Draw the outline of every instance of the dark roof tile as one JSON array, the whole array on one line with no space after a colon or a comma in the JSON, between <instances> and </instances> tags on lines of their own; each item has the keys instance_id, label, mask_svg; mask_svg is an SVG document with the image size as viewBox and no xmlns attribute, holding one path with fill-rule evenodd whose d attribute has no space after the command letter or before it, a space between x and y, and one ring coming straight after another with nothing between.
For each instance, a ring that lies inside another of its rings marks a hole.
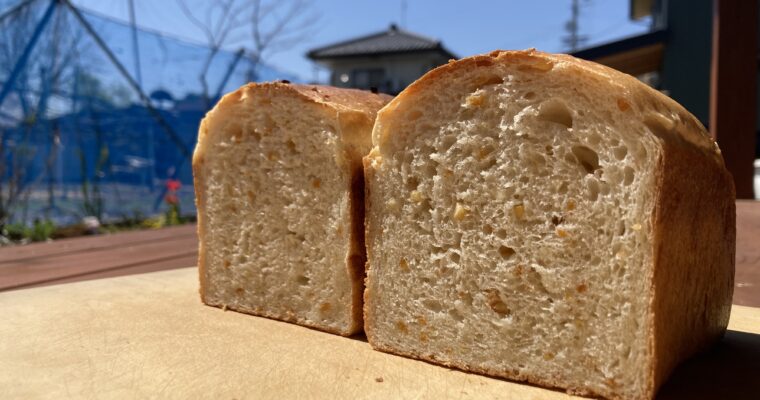
<instances>
[{"instance_id":1,"label":"dark roof tile","mask_svg":"<svg viewBox=\"0 0 760 400\"><path fill-rule=\"evenodd\" d=\"M307 53L308 57L315 60L322 59L375 55L381 54L439 50L449 58L457 58L443 47L440 41L429 38L400 29L392 24L389 29L385 31L345 41L311 50Z\"/></svg>"}]
</instances>

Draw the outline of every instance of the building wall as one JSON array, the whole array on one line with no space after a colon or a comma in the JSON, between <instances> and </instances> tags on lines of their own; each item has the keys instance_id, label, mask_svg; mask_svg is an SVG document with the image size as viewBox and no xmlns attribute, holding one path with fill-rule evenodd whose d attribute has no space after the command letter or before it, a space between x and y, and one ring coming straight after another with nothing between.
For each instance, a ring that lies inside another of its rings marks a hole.
<instances>
[{"instance_id":1,"label":"building wall","mask_svg":"<svg viewBox=\"0 0 760 400\"><path fill-rule=\"evenodd\" d=\"M385 93L396 94L431 69L443 64L449 60L436 52L427 53L421 53L355 58L338 59L323 62L331 71L330 84L339 87L356 87L366 89L370 87L362 87L355 79L357 70L367 70L380 69L384 71L384 81L378 85L370 85Z\"/></svg>"},{"instance_id":2,"label":"building wall","mask_svg":"<svg viewBox=\"0 0 760 400\"><path fill-rule=\"evenodd\" d=\"M712 0L667 0L666 5L666 17L669 34L663 58L663 66L660 77L661 87L669 96L680 103L700 120L705 126L709 125L710 72L712 33Z\"/></svg>"}]
</instances>

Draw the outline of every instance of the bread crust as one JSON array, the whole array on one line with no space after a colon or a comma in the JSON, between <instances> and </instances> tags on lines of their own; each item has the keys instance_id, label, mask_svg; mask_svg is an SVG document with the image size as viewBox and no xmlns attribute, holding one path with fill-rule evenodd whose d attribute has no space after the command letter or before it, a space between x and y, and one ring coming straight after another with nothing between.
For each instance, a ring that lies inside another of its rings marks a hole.
<instances>
[{"instance_id":1,"label":"bread crust","mask_svg":"<svg viewBox=\"0 0 760 400\"><path fill-rule=\"evenodd\" d=\"M652 264L648 278L650 303L648 311L648 376L644 397L652 398L677 364L720 338L727 328L733 289L735 246L735 194L731 175L726 169L719 148L699 121L678 103L631 76L597 64L565 55L548 54L531 49L523 51L498 51L454 61L431 71L411 85L379 112L373 135L374 150L364 159L367 200L367 243L371 243L380 232L373 226L374 216L369 194L372 189L375 172L372 162L383 162L377 146L392 139L393 131L383 124L384 119L414 100L417 94L446 81L455 71L490 66L496 63L509 63L545 71L561 63L571 73L594 78L602 88L622 94L632 108L671 115L673 124L647 133L657 142L661 152L656 169L654 202L652 212ZM434 355L401 353L382 344L373 334L372 277L372 252L368 245L368 276L365 294L365 329L369 342L375 349L438 363ZM515 371L503 371L475 368L459 363L446 365L470 371L564 389L570 393L584 395L603 395L583 387L570 387L560 380L521 375ZM624 396L620 392L612 397Z\"/></svg>"},{"instance_id":2,"label":"bread crust","mask_svg":"<svg viewBox=\"0 0 760 400\"><path fill-rule=\"evenodd\" d=\"M349 237L349 248L345 258L345 262L352 286L352 301L350 325L346 330L338 330L306 323L293 317L272 314L262 310L235 310L242 312L292 322L333 333L348 336L361 332L363 328L362 298L365 272L364 227L363 171L361 167L361 157L368 152L371 146L370 132L378 110L393 97L387 95L352 89L343 89L326 86L292 84L285 82L273 82L269 83L250 83L224 96L201 122L192 164L196 201L198 212L197 230L199 238L199 256L198 261L201 301L208 305L226 308L226 304L217 304L210 301L205 295L207 287L206 276L206 251L203 240L207 230L205 213L200 210L205 210L205 181L203 168L207 139L209 133L208 120L215 118L224 118L225 113L254 91L262 91L269 95L279 95L294 96L308 103L324 108L327 115L334 116L342 143L345 165L341 165L347 176L349 199L345 213L351 217L351 227Z\"/></svg>"}]
</instances>

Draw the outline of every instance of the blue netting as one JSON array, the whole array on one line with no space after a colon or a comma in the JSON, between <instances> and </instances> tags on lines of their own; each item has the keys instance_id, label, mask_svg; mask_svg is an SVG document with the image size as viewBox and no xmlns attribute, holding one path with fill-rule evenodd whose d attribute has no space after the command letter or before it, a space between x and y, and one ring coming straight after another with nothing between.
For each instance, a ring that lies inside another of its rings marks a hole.
<instances>
[{"instance_id":1,"label":"blue netting","mask_svg":"<svg viewBox=\"0 0 760 400\"><path fill-rule=\"evenodd\" d=\"M14 78L11 73L51 4L50 0L24 2L0 0L0 16L20 4L19 8L0 20L0 86L10 90L0 106L0 221L30 222L35 219L49 218L60 224L76 222L84 216L93 215L105 221L138 215L146 216L162 212L165 183L171 178L182 181L178 196L182 213L194 213L194 207L189 154L194 147L199 121L220 94L233 90L250 80L294 79L267 66L253 63L245 54L220 51L212 59L203 84L199 78L211 49L144 31L137 32L140 66L138 75L130 26L80 11L118 61L139 84L140 89L151 101L145 102L67 6L56 3L25 63Z\"/></svg>"}]
</instances>

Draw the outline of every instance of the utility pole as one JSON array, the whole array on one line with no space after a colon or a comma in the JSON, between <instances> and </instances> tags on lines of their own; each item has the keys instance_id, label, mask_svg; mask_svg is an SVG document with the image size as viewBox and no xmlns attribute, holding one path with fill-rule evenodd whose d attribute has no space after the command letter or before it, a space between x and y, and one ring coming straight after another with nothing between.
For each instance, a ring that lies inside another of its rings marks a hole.
<instances>
[{"instance_id":1,"label":"utility pole","mask_svg":"<svg viewBox=\"0 0 760 400\"><path fill-rule=\"evenodd\" d=\"M571 19L565 23L565 28L567 35L562 40L566 48L570 52L577 51L587 40L587 36L579 34L580 1L581 0L572 0L571 7Z\"/></svg>"}]
</instances>

